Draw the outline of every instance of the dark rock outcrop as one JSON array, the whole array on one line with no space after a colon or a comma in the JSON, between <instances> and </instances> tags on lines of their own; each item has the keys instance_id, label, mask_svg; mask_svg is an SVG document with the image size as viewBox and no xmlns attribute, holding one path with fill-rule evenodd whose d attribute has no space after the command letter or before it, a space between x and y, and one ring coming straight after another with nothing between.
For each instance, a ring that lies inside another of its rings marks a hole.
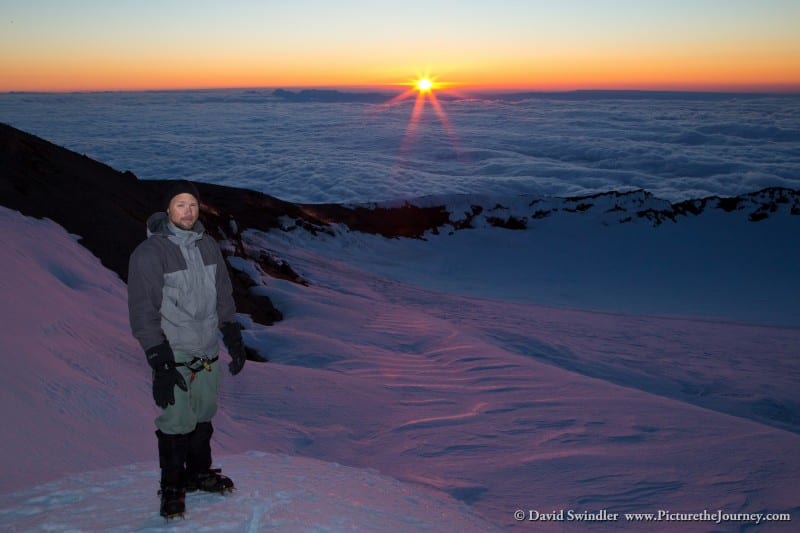
<instances>
[{"instance_id":1,"label":"dark rock outcrop","mask_svg":"<svg viewBox=\"0 0 800 533\"><path fill-rule=\"evenodd\" d=\"M0 204L32 217L49 218L80 238L79 242L99 258L104 265L126 281L129 255L146 236L145 223L150 214L164 208L160 205L163 182L138 180L132 172L119 172L108 166L6 125L0 125ZM239 219L239 227L271 228L277 226L277 217L297 208L273 198L248 191L198 183L202 205L202 218L210 234L218 239L241 240L229 230L231 218ZM254 321L268 326L283 317L266 296L253 294L242 280L231 271L237 310L251 315ZM291 269L284 266L280 276L291 280Z\"/></svg>"},{"instance_id":2,"label":"dark rock outcrop","mask_svg":"<svg viewBox=\"0 0 800 533\"><path fill-rule=\"evenodd\" d=\"M32 217L51 219L79 238L79 242L99 258L104 266L117 273L123 281L127 280L128 260L132 251L145 237L145 223L150 214L165 208L160 204L165 181L139 179L130 171L120 172L104 164L7 125L0 124L0 204ZM347 207L333 204L307 205L290 203L255 191L197 182L201 198L201 217L210 235L233 245L232 254L254 262L265 274L307 285L287 262L248 251L241 238L240 230L250 228L265 231L281 227L280 219L287 216L297 226L312 232L331 232L330 224L343 224L354 230L394 237L420 237L427 231L449 223L448 214L443 207L418 207L409 204L396 208ZM267 296L253 290L252 281L230 268L238 311L251 315L255 322L268 325L283 318Z\"/></svg>"}]
</instances>

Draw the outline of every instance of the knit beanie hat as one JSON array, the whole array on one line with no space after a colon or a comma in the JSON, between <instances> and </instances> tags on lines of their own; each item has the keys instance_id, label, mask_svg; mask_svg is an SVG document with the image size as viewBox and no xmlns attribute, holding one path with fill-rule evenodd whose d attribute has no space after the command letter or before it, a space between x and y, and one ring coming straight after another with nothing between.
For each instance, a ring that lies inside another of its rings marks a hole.
<instances>
[{"instance_id":1,"label":"knit beanie hat","mask_svg":"<svg viewBox=\"0 0 800 533\"><path fill-rule=\"evenodd\" d=\"M168 182L163 199L163 204L167 210L171 201L174 197L180 194L185 193L191 194L196 199L199 205L200 200L199 193L195 185L187 180L177 180Z\"/></svg>"}]
</instances>

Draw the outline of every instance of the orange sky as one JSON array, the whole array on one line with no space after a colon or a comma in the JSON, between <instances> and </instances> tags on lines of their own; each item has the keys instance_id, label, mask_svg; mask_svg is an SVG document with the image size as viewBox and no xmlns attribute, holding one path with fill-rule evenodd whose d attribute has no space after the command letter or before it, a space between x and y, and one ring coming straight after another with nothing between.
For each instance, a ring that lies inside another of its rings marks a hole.
<instances>
[{"instance_id":1,"label":"orange sky","mask_svg":"<svg viewBox=\"0 0 800 533\"><path fill-rule=\"evenodd\" d=\"M513 1L503 2L379 2L301 0L277 7L273 3L241 0L224 3L165 0L161 2L118 0L114 2L86 1L77 3L37 0L4 1L0 37L0 91L134 90L223 87L376 86L405 81L424 71L472 90L481 87L543 90L610 89L746 90L800 90L800 2L769 0L757 2L699 0L664 2L566 0L562 2Z\"/></svg>"}]
</instances>

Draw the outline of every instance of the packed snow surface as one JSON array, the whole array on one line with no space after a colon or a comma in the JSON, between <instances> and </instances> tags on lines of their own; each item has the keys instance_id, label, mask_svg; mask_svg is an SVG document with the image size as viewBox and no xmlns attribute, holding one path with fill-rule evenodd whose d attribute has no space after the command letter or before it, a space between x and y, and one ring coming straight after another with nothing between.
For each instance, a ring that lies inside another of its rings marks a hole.
<instances>
[{"instance_id":1,"label":"packed snow surface","mask_svg":"<svg viewBox=\"0 0 800 533\"><path fill-rule=\"evenodd\" d=\"M272 328L255 325L244 315L246 342L270 354L269 364L248 363L240 376L224 376L214 436L215 463L233 478L240 490L230 496L189 495L186 521L166 523L158 515L156 445L149 374L140 349L128 330L125 285L58 225L1 208L0 217L2 328L0 350L7 355L0 395L6 427L0 447L0 528L7 530L265 530L275 527L289 531L474 531L515 524L514 511L597 513L722 511L735 518L720 525L696 521L677 524L689 531L745 529L755 524L755 515L774 515L763 530L789 530L800 515L796 484L800 471L800 410L798 403L800 329L718 320L601 312L538 305L531 297L506 299L469 290L469 280L490 278L492 285L510 292L517 280L491 270L492 258L481 251L488 237L477 232L456 239L474 238L472 262L456 262L451 270L411 253L420 244L397 240L375 242L342 232L340 244L299 232L245 232L246 244L285 259L310 283L308 287L268 277L254 265L248 268L286 317ZM620 518L599 523L610 528L651 527ZM565 523L546 523L543 527L559 531ZM434 285L438 275L448 290Z\"/></svg>"}]
</instances>

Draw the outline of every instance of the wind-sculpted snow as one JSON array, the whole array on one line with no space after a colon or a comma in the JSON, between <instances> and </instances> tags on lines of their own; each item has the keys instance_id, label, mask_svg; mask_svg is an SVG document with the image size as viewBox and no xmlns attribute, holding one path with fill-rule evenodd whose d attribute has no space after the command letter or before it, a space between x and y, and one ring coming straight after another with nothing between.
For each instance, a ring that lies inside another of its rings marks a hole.
<instances>
[{"instance_id":1,"label":"wind-sculpted snow","mask_svg":"<svg viewBox=\"0 0 800 533\"><path fill-rule=\"evenodd\" d=\"M214 439L216 460L242 487L227 501L204 495L189 498L189 520L169 527L196 527L204 505L219 511L208 527L262 529L286 520L300 528L321 523L295 513L299 506L327 510L321 528L351 518L356 528L413 530L431 522L433 530L450 530L451 523L478 524L471 514L441 514L457 507L436 504L438 521L429 514L431 502L386 477L440 491L497 524L511 525L516 509L593 511L704 511L798 513L794 487L799 473L796 395L798 330L557 309L467 296L469 270L513 290L516 280L496 276L487 268L493 257L476 255L471 262L447 265L462 285L461 294L422 287L437 274L438 266L422 259L404 243L426 243L418 239L385 239L366 256L360 242L300 231L245 232L242 243L290 262L308 285L276 278L236 260L284 312L284 320L265 328L240 315L248 345L270 354L270 364L249 363L238 377L224 376ZM1 521L8 526L138 529L162 525L157 517L157 465L148 369L128 330L122 284L53 222L32 220L3 208L0 239L15 261L2 263L0 299L18 304L5 312L0 351L17 355L3 374L2 397L12 432L4 434ZM317 463L297 478L297 464L274 454L298 455L380 473L376 475ZM375 273L375 263L400 261L420 279L404 281ZM86 514L96 502L112 508L99 518ZM634 529L641 524L622 522L601 525ZM267 453L259 458L237 456L250 450ZM706 531L709 524L686 524L688 530ZM354 505L352 514L332 504ZM520 234L488 227L493 234ZM476 230L455 233L475 239Z\"/></svg>"},{"instance_id":2,"label":"wind-sculpted snow","mask_svg":"<svg viewBox=\"0 0 800 533\"><path fill-rule=\"evenodd\" d=\"M748 451L760 438L749 432L760 426L795 443L800 410L793 392L799 376L793 352L800 342L798 330L753 327L715 322L590 313L468 297L421 287L409 277L404 283L376 273L375 264L398 262L419 278L436 266L397 239L386 239L386 247L373 247L374 242L310 235L248 232L248 246L266 248L290 261L309 280L310 286L267 280L267 289L288 318L271 329L251 332L250 342L272 347L273 361L303 368L303 374L324 370L339 377L361 405L368 387L383 386L390 400L378 406L365 404L348 416L358 417L362 432L340 422L323 423L325 417L343 408L343 394L333 384L320 388L320 400L304 416L306 430L296 444L303 454L343 454L348 464L386 463L395 475L439 488L496 516L503 516L510 499L532 499L542 508L670 507L685 508L714 500L737 506L735 492L722 487L747 485L749 476L776 478L777 470L735 474L734 458L769 462L767 456L783 461L792 454L788 450ZM463 271L476 270L497 286L520 287L515 280L490 273L491 256L473 255L472 263L450 263L449 272L463 283ZM282 425L294 436L298 427L287 406L279 408ZM307 395L293 384L290 398ZM316 437L308 428L323 424Z\"/></svg>"}]
</instances>

